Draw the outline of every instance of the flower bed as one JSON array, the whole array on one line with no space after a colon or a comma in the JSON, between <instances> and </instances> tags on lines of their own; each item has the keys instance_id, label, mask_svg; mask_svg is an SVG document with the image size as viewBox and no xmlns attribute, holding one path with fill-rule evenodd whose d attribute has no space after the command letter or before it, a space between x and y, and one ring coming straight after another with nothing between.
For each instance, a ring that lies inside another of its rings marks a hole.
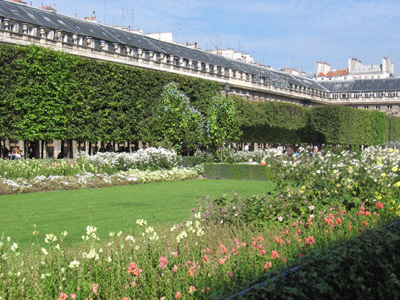
<instances>
[{"instance_id":1,"label":"flower bed","mask_svg":"<svg viewBox=\"0 0 400 300\"><path fill-rule=\"evenodd\" d=\"M398 151L371 146L361 154L346 152L339 154L327 153L323 156L299 156L295 161L272 155L266 159L267 164L277 172L276 190L270 194L255 196L244 199L236 194L215 199L206 198L200 201L187 222L167 228L149 226L145 220L137 220L141 230L123 233L111 233L108 240L99 240L96 227L88 226L82 242L74 246L64 246L67 233L56 233L38 234L39 228L32 233L38 240L27 249L20 249L12 238L0 237L0 298L7 299L42 298L55 299L173 299L193 298L198 299L223 298L242 290L255 280L268 277L269 272L281 271L287 266L297 265L299 257L308 257L332 247L332 243L349 239L365 234L400 215L399 168L400 155ZM369 277L366 282L371 282L375 276L383 275L370 272L366 274L357 271L357 277L351 279L356 284L363 282L364 275ZM392 257L390 252L398 249L388 248L389 253L373 252L384 261L391 264L383 258ZM360 244L353 243L355 253L365 253ZM310 276L323 263L315 259L315 268L311 269ZM389 274L392 286L396 285L397 279ZM327 291L334 285L325 281ZM365 243L370 246L375 241L371 239ZM336 272L348 273L346 268Z\"/></svg>"}]
</instances>

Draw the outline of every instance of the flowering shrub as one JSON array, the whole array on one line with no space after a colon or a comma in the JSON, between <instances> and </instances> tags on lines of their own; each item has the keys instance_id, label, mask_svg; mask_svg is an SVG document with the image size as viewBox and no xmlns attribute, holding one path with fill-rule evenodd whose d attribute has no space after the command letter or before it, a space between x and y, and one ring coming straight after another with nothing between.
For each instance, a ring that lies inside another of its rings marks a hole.
<instances>
[{"instance_id":1,"label":"flowering shrub","mask_svg":"<svg viewBox=\"0 0 400 300\"><path fill-rule=\"evenodd\" d=\"M150 170L157 170L170 169L174 167L177 167L179 158L176 152L160 148L151 148L141 149L133 153L98 153L93 156L82 155L81 159L95 165L112 168L125 171L129 169Z\"/></svg>"},{"instance_id":2,"label":"flowering shrub","mask_svg":"<svg viewBox=\"0 0 400 300\"><path fill-rule=\"evenodd\" d=\"M118 185L123 185L145 183L175 181L195 178L200 174L193 168L173 168L169 170L147 171L142 171L134 169L119 172L111 175L105 174L94 174L86 172L73 176L39 176L27 180L20 178L12 180L3 178L0 175L0 194L24 193L42 191L88 188L108 187Z\"/></svg>"},{"instance_id":3,"label":"flowering shrub","mask_svg":"<svg viewBox=\"0 0 400 300\"><path fill-rule=\"evenodd\" d=\"M358 235L369 228L376 227L385 208L376 207L379 213L363 214L353 214L343 209L333 208L326 211L315 212L315 216L305 222L300 218L288 226L278 222L268 228L259 229L252 227L235 226L231 227L204 221L201 211L194 209L190 219L185 223L166 228L149 226L146 220L137 220L138 229L129 233L110 233L108 240L100 240L97 234L97 227L88 226L80 244L70 247L63 245L69 233L45 234L44 244L39 238L37 229L32 233L38 238L37 242L28 249L22 249L10 238L0 237L0 266L0 297L14 299L37 298L44 295L51 300L63 296L66 300L74 294L77 299L93 298L110 299L174 299L178 293L183 298L193 296L197 299L222 298L245 285L254 278L254 274L265 275L269 272L283 267L286 263L326 246L329 242ZM360 207L359 212L365 211Z\"/></svg>"},{"instance_id":4,"label":"flowering shrub","mask_svg":"<svg viewBox=\"0 0 400 300\"><path fill-rule=\"evenodd\" d=\"M94 174L113 174L122 171L126 171L130 169L147 170L159 170L170 169L178 166L179 157L174 151L170 151L162 148L145 148L133 153L112 153L108 152L104 153L100 152L92 156L88 156L82 153L75 159L67 160L0 160L0 176L9 179L19 178L30 179L39 176L72 176L86 172Z\"/></svg>"}]
</instances>

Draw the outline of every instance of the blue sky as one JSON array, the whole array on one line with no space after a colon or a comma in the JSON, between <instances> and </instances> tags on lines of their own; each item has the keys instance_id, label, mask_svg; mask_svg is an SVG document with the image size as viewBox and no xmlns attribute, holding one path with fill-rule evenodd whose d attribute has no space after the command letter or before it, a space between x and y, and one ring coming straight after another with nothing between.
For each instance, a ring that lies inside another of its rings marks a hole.
<instances>
[{"instance_id":1,"label":"blue sky","mask_svg":"<svg viewBox=\"0 0 400 300\"><path fill-rule=\"evenodd\" d=\"M46 5L54 5L59 13L81 18L92 15L95 10L99 22L108 25L130 26L136 29L142 29L144 33L172 31L176 43L197 42L202 49L231 48L249 53L257 62L273 66L276 70L286 66L297 68L307 72L316 72L316 61L328 62L334 69L346 69L349 57L356 57L366 64L380 64L383 57L388 55L393 60L395 76L400 72L400 38L398 37L400 29L400 6L398 0L329 0L263 0L148 0L47 0L26 1L36 7L40 7L42 2Z\"/></svg>"}]
</instances>

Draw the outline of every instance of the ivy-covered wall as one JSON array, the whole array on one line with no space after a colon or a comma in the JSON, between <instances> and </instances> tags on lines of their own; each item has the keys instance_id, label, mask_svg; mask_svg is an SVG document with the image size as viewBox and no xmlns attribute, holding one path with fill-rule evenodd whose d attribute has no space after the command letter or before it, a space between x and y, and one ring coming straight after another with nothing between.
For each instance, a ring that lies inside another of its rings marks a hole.
<instances>
[{"instance_id":1,"label":"ivy-covered wall","mask_svg":"<svg viewBox=\"0 0 400 300\"><path fill-rule=\"evenodd\" d=\"M173 81L179 84L179 88L190 100L190 105L204 115L209 111L213 97L221 92L219 83L164 72L135 68L83 58L45 48L34 46L23 47L0 44L0 139L15 139L28 141L70 139L81 141L135 141L145 139L149 132L156 109L161 102L162 87ZM341 106L319 106L311 108L280 102L260 102L248 101L238 97L232 97L235 103L237 119L242 132L240 139L244 142L275 143L327 143L360 145L383 144L400 140L400 120L377 111L359 110Z\"/></svg>"}]
</instances>

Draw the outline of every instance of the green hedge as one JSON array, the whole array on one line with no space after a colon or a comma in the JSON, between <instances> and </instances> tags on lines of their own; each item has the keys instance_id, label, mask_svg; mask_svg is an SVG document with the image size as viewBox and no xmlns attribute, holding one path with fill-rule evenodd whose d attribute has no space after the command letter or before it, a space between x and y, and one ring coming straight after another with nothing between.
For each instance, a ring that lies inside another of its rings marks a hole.
<instances>
[{"instance_id":1,"label":"green hedge","mask_svg":"<svg viewBox=\"0 0 400 300\"><path fill-rule=\"evenodd\" d=\"M111 142L159 140L163 137L153 137L152 124L154 109L159 104L163 86L171 82L179 82L179 88L189 97L191 105L205 115L209 109L213 96L221 92L220 84L216 82L152 70L128 67L117 64L87 59L37 46L24 47L0 44L0 85L2 89L0 96L0 139L42 140L73 139L79 141L98 141ZM400 120L396 117L389 118L381 112L355 109L333 105L309 107L275 101L248 101L238 97L234 97L239 125L243 133L240 138L242 142L275 143L324 143L361 145L384 144L390 142L400 142Z\"/></svg>"},{"instance_id":2,"label":"green hedge","mask_svg":"<svg viewBox=\"0 0 400 300\"><path fill-rule=\"evenodd\" d=\"M396 117L391 117L390 127L389 124L389 117L382 112L357 109L336 105L324 105L312 107L304 107L293 104L278 102L261 102L247 101L235 96L235 102L238 113L238 121L243 132L242 138L242 142L274 143L303 143L324 144L375 145L383 145L389 141L389 127L391 131L391 141L400 141L400 118Z\"/></svg>"},{"instance_id":3,"label":"green hedge","mask_svg":"<svg viewBox=\"0 0 400 300\"><path fill-rule=\"evenodd\" d=\"M336 244L331 247L300 259L299 264L300 268L296 268L294 272L285 272L286 276L271 274L269 279L260 285L243 294L239 299L400 299L400 225L398 221L380 229L366 232L341 244Z\"/></svg>"},{"instance_id":4,"label":"green hedge","mask_svg":"<svg viewBox=\"0 0 400 300\"><path fill-rule=\"evenodd\" d=\"M0 85L2 89L0 96L0 139L43 140L72 139L80 141L129 141L144 140L152 128L151 121L155 108L160 103L162 87L171 82L177 82L180 89L190 98L191 106L203 113L207 112L213 96L221 92L220 83L165 72L129 67L117 64L86 59L66 53L32 45L27 47L0 44Z\"/></svg>"},{"instance_id":5,"label":"green hedge","mask_svg":"<svg viewBox=\"0 0 400 300\"><path fill-rule=\"evenodd\" d=\"M204 164L204 176L209 179L223 179L246 180L270 180L275 178L274 173L265 165L241 164Z\"/></svg>"}]
</instances>

